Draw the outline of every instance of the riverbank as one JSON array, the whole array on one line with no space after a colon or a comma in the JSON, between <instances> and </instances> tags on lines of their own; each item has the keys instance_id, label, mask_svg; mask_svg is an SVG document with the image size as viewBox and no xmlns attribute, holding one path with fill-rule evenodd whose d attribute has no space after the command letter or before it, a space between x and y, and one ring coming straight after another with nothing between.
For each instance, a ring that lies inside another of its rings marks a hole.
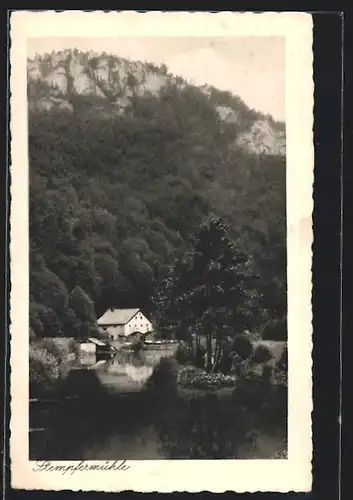
<instances>
[{"instance_id":1,"label":"riverbank","mask_svg":"<svg viewBox=\"0 0 353 500\"><path fill-rule=\"evenodd\" d=\"M162 357L174 356L178 345L178 342L155 342L144 345L142 349L136 350L129 344L120 344L114 348L114 352L92 353L81 351L77 342L68 338L50 338L46 339L37 339L30 343L29 356L30 399L57 397L55 395L62 392L62 387L71 371L90 370L96 370L102 384L114 392L124 392L140 390L143 384L152 373L154 367Z\"/></svg>"},{"instance_id":2,"label":"riverbank","mask_svg":"<svg viewBox=\"0 0 353 500\"><path fill-rule=\"evenodd\" d=\"M203 370L180 365L175 360L175 350L146 350L139 353L127 350L117 353L114 358L97 361L69 372L57 395L56 401L30 404L30 426L43 430L30 433L30 454L32 460L54 459L58 460L79 459L95 460L121 457L125 459L202 458L274 458L284 457L286 452L286 388L280 392L267 380L259 378L248 379L234 376L226 377L217 374L212 377ZM223 383L209 385L209 379ZM185 376L189 372L195 377Z\"/></svg>"},{"instance_id":3,"label":"riverbank","mask_svg":"<svg viewBox=\"0 0 353 500\"><path fill-rule=\"evenodd\" d=\"M284 410L258 402L252 406L241 405L235 396L235 392L208 392L185 390L154 393L147 389L137 392L109 392L99 381L96 372L90 371L88 376L74 382L70 376L71 392L80 392L80 397L63 400L41 408L32 406L31 417L32 423L36 412L48 412L37 425L47 429L30 435L30 460L106 460L121 457L125 459L170 459L273 458L286 455L286 415Z\"/></svg>"}]
</instances>

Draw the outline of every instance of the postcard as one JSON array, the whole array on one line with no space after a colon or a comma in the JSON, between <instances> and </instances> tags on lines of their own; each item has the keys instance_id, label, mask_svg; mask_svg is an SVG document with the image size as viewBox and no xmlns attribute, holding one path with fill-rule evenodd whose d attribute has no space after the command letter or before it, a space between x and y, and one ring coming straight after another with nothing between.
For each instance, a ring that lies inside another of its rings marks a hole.
<instances>
[{"instance_id":1,"label":"postcard","mask_svg":"<svg viewBox=\"0 0 353 500\"><path fill-rule=\"evenodd\" d=\"M10 224L11 386L11 487L28 490L200 492L311 491L312 332L311 290L313 182L313 123L312 21L310 13L259 13L16 11L11 14L10 80L11 186Z\"/></svg>"}]
</instances>

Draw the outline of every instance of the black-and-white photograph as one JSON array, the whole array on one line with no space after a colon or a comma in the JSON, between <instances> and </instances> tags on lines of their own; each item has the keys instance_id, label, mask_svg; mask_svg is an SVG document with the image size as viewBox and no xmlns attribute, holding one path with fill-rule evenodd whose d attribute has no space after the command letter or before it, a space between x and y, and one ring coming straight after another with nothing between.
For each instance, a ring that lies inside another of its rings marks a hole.
<instances>
[{"instance_id":1,"label":"black-and-white photograph","mask_svg":"<svg viewBox=\"0 0 353 500\"><path fill-rule=\"evenodd\" d=\"M281 37L158 37L65 38L58 37L27 39L27 70L30 270L29 345L29 460L287 459L287 287L286 194L285 40Z\"/></svg>"}]
</instances>

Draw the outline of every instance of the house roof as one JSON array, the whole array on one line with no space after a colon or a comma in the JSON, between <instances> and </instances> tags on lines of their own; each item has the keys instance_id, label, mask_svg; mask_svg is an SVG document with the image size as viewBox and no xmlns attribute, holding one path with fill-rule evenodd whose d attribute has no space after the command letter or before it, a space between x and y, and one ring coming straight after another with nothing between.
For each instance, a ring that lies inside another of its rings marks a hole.
<instances>
[{"instance_id":1,"label":"house roof","mask_svg":"<svg viewBox=\"0 0 353 500\"><path fill-rule=\"evenodd\" d=\"M89 342L101 347L107 346L106 345L106 344L99 340L95 338L88 338L88 340Z\"/></svg>"},{"instance_id":2,"label":"house roof","mask_svg":"<svg viewBox=\"0 0 353 500\"><path fill-rule=\"evenodd\" d=\"M98 325L124 325L130 321L140 310L138 307L133 309L116 309L112 310L110 309L105 312L98 320Z\"/></svg>"}]
</instances>

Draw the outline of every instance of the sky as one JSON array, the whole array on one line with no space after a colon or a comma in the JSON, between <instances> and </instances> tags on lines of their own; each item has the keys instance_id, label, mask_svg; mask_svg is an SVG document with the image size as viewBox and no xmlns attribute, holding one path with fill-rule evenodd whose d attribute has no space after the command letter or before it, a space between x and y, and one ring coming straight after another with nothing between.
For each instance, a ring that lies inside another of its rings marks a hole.
<instances>
[{"instance_id":1,"label":"sky","mask_svg":"<svg viewBox=\"0 0 353 500\"><path fill-rule=\"evenodd\" d=\"M220 38L200 37L125 37L93 38L82 37L70 38L61 37L31 38L27 40L27 56L32 57L37 54L70 48L86 51L105 52L128 59L151 62L155 64L166 64L169 71L184 78L188 81L197 85L209 84L223 90L227 90L241 97L250 108L272 115L276 120L285 121L285 43L282 37L224 37Z\"/></svg>"}]
</instances>

